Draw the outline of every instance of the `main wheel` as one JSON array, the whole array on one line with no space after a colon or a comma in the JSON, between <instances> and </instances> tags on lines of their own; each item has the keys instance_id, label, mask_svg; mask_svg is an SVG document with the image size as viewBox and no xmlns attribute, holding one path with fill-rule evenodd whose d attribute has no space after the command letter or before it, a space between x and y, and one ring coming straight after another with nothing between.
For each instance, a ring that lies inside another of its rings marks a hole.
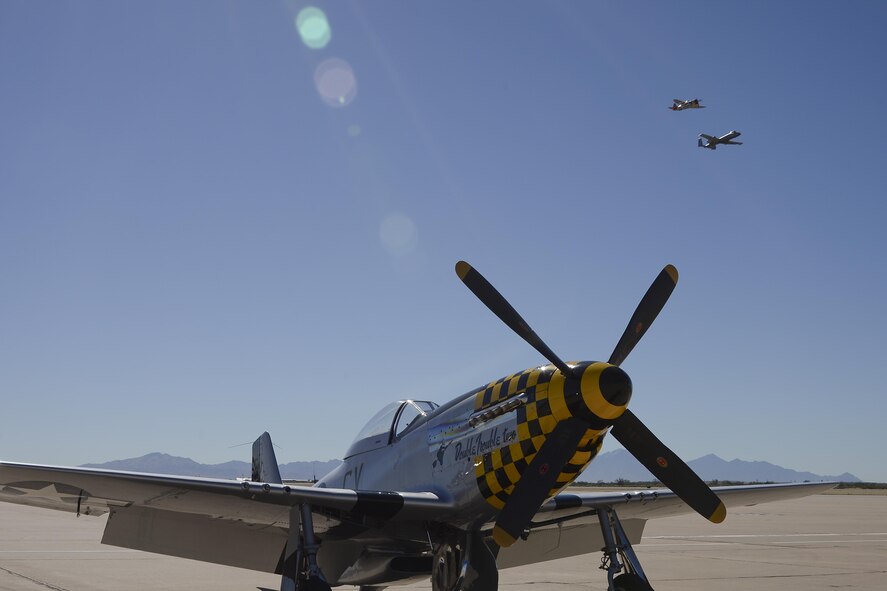
<instances>
[{"instance_id":1,"label":"main wheel","mask_svg":"<svg viewBox=\"0 0 887 591\"><path fill-rule=\"evenodd\" d=\"M331 591L331 588L329 584L320 578L315 576L309 576L307 580L303 582L301 587L299 587L299 591Z\"/></svg>"},{"instance_id":2,"label":"main wheel","mask_svg":"<svg viewBox=\"0 0 887 591\"><path fill-rule=\"evenodd\" d=\"M652 587L638 575L633 573L624 573L614 578L613 582L614 586L617 591L653 591Z\"/></svg>"}]
</instances>

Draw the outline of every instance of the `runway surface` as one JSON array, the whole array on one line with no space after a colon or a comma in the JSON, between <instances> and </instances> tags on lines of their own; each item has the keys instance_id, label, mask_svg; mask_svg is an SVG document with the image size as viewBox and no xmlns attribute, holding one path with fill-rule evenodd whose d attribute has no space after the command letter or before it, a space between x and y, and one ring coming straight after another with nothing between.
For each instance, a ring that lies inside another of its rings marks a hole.
<instances>
[{"instance_id":1,"label":"runway surface","mask_svg":"<svg viewBox=\"0 0 887 591\"><path fill-rule=\"evenodd\" d=\"M876 591L887 589L887 496L843 495L818 495L802 499L734 509L722 525L714 525L694 515L648 521L643 542L635 548L656 591L833 591L837 589ZM278 576L103 546L99 543L106 518L75 517L71 514L0 503L0 591L139 591L143 589L205 591L279 589ZM605 590L606 574L597 568L601 560L597 552L585 556L501 571L500 589L510 591L542 591ZM430 582L400 587L404 591L430 591Z\"/></svg>"}]
</instances>

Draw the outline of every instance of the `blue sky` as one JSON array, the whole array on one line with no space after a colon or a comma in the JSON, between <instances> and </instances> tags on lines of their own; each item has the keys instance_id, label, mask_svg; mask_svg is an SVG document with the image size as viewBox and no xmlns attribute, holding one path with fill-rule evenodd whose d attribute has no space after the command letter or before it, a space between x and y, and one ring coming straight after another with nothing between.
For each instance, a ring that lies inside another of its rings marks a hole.
<instances>
[{"instance_id":1,"label":"blue sky","mask_svg":"<svg viewBox=\"0 0 887 591\"><path fill-rule=\"evenodd\" d=\"M340 458L354 434L380 406L404 397L442 401L543 360L465 290L452 271L456 260L467 259L494 283L556 352L565 359L606 359L647 286L666 263L677 265L682 277L667 307L623 366L634 381L633 411L687 461L708 453L830 474L849 471L866 480L887 481L881 431L887 412L881 368L887 355L884 179L886 8L880 2L730 3L504 2L195 2L109 3L4 2L0 13L0 458L54 464L97 462L161 451L213 463L247 456L248 448L230 449L269 430L281 461ZM301 40L294 18L308 5L322 8L331 29L327 44L313 49ZM744 146L697 149L698 133L720 134L739 129ZM675 113L667 109L673 97L700 98L707 109Z\"/></svg>"}]
</instances>

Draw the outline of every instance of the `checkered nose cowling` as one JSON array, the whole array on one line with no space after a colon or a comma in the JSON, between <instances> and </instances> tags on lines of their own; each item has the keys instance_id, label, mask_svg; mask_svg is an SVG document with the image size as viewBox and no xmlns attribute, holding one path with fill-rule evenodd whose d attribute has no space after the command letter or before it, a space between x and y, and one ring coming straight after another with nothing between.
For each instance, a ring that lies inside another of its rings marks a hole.
<instances>
[{"instance_id":1,"label":"checkered nose cowling","mask_svg":"<svg viewBox=\"0 0 887 591\"><path fill-rule=\"evenodd\" d=\"M523 400L514 411L516 426L516 440L510 444L478 456L475 460L477 482L483 497L495 508L502 509L528 467L547 440L563 421L581 421L583 432L574 446L562 451L569 458L546 493L551 497L578 477L600 450L603 437L609 428L625 411L631 395L631 381L625 372L618 367L604 362L582 362L572 365L572 374L565 374L550 365L532 369L499 380L478 391L475 403L478 413L489 408L500 407L508 399Z\"/></svg>"},{"instance_id":2,"label":"checkered nose cowling","mask_svg":"<svg viewBox=\"0 0 887 591\"><path fill-rule=\"evenodd\" d=\"M485 499L500 511L493 530L493 539L502 547L510 546L527 528L542 503L573 480L600 450L602 437L609 430L625 448L685 503L714 523L722 522L726 513L723 503L693 471L652 433L627 407L632 391L630 379L619 367L639 342L668 300L678 281L678 270L670 264L664 267L645 293L606 363L599 362L568 365L543 341L504 297L484 277L465 261L456 263L456 274L476 296L513 331L549 361L552 365L506 378L479 392L475 410L485 410L494 400L518 396L513 403L509 402L472 418L471 426L515 410L515 428L507 440L514 441L475 458L478 485ZM491 431L487 448L506 442Z\"/></svg>"}]
</instances>

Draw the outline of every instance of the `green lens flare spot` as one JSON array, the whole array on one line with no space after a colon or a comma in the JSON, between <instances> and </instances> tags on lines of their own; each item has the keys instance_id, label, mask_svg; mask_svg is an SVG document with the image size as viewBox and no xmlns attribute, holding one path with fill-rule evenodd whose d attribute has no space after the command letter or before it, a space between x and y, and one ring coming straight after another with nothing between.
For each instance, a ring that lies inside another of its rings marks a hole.
<instances>
[{"instance_id":1,"label":"green lens flare spot","mask_svg":"<svg viewBox=\"0 0 887 591\"><path fill-rule=\"evenodd\" d=\"M312 49L322 49L331 41L331 30L325 13L321 9L311 6L302 9L297 15L295 21L295 25L303 43L308 47Z\"/></svg>"}]
</instances>

